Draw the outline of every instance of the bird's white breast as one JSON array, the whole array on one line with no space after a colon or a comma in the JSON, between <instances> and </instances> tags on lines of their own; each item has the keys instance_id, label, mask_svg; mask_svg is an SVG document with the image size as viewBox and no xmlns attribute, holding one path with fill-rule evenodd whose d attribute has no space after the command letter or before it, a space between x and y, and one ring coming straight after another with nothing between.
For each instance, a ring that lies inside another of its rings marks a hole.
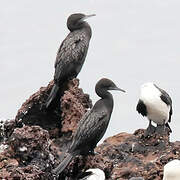
<instances>
[{"instance_id":1,"label":"bird's white breast","mask_svg":"<svg viewBox=\"0 0 180 180\"><path fill-rule=\"evenodd\" d=\"M168 122L170 109L170 105L169 107L165 102L163 102L160 97L161 96L161 92L152 84L148 84L150 85L144 86L141 89L140 99L145 103L147 111L147 115L148 119L152 120L153 121L158 124L163 124L167 122Z\"/></svg>"},{"instance_id":2,"label":"bird's white breast","mask_svg":"<svg viewBox=\"0 0 180 180\"><path fill-rule=\"evenodd\" d=\"M168 163L164 166L164 171L163 180L180 180L180 160L176 160L178 159L174 160L173 160Z\"/></svg>"},{"instance_id":3,"label":"bird's white breast","mask_svg":"<svg viewBox=\"0 0 180 180\"><path fill-rule=\"evenodd\" d=\"M87 178L87 180L105 180L105 175L103 171L100 169L97 168L93 169L88 169L87 172L90 171L93 173L90 177Z\"/></svg>"}]
</instances>

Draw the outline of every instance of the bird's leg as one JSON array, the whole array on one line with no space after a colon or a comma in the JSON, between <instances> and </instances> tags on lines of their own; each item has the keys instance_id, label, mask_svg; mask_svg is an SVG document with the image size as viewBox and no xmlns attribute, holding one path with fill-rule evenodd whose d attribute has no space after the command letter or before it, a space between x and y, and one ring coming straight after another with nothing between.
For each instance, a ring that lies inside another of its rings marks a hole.
<instances>
[{"instance_id":1,"label":"bird's leg","mask_svg":"<svg viewBox=\"0 0 180 180\"><path fill-rule=\"evenodd\" d=\"M151 124L151 120L149 120L149 124L148 128L147 128L145 133L144 136L147 137L154 133L156 128Z\"/></svg>"},{"instance_id":2,"label":"bird's leg","mask_svg":"<svg viewBox=\"0 0 180 180\"><path fill-rule=\"evenodd\" d=\"M159 123L156 128L156 133L162 135L167 135L167 133L166 129L165 124L160 125Z\"/></svg>"}]
</instances>

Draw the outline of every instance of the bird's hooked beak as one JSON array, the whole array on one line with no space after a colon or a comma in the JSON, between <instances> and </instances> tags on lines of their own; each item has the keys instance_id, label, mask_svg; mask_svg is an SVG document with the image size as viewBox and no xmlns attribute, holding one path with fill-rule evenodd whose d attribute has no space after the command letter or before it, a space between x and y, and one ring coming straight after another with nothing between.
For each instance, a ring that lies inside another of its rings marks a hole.
<instances>
[{"instance_id":1,"label":"bird's hooked beak","mask_svg":"<svg viewBox=\"0 0 180 180\"><path fill-rule=\"evenodd\" d=\"M94 16L96 16L96 14L92 14L90 15L86 15L79 21L83 21L88 18Z\"/></svg>"},{"instance_id":2,"label":"bird's hooked beak","mask_svg":"<svg viewBox=\"0 0 180 180\"><path fill-rule=\"evenodd\" d=\"M116 90L121 91L125 93L126 91L120 88L116 87L111 87L107 89L110 90Z\"/></svg>"}]
</instances>

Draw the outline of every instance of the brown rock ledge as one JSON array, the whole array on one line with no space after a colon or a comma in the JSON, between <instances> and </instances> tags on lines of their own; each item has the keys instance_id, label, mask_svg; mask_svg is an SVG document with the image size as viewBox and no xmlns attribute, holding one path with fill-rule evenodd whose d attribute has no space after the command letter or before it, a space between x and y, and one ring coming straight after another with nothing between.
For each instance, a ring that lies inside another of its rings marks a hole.
<instances>
[{"instance_id":1,"label":"brown rock ledge","mask_svg":"<svg viewBox=\"0 0 180 180\"><path fill-rule=\"evenodd\" d=\"M49 113L40 110L40 106L46 99L53 85L53 80L47 87L41 88L38 92L34 94L23 104L14 120L9 120L0 125L0 179L30 179L34 180L43 179L53 179L51 171L60 161L59 156L63 150L64 152L71 141L72 135L76 128L78 123L82 116L92 105L88 95L83 93L82 89L78 88L79 84L79 79L74 79L64 86L65 92L61 99L61 108ZM107 138L103 143L98 146L95 150L97 154L94 156L88 156L84 158L81 156L77 156L68 166L58 179L75 180L77 174L89 168L99 168L103 169L106 175L106 179L120 179L118 180L128 179L132 177L141 176L146 180L158 180L162 179L163 171L163 166L172 159L179 158L180 160L180 142L169 142L169 137L155 134L148 138L144 138L144 129L139 129L134 132L134 134L120 133L112 137Z\"/></svg>"}]
</instances>

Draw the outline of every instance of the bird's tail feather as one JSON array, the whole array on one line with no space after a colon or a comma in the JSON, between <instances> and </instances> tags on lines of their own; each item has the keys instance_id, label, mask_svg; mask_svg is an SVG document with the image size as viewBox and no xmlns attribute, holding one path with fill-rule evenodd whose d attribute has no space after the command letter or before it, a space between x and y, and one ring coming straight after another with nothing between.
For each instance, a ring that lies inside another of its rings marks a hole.
<instances>
[{"instance_id":1,"label":"bird's tail feather","mask_svg":"<svg viewBox=\"0 0 180 180\"><path fill-rule=\"evenodd\" d=\"M59 85L58 87L55 83L51 91L49 96L46 101L45 105L47 109L48 109L48 108L51 104L54 99L56 98L59 88Z\"/></svg>"},{"instance_id":2,"label":"bird's tail feather","mask_svg":"<svg viewBox=\"0 0 180 180\"><path fill-rule=\"evenodd\" d=\"M69 163L73 157L73 155L72 154L68 154L66 158L54 169L53 170L53 174L55 174L57 176L64 170Z\"/></svg>"}]
</instances>

